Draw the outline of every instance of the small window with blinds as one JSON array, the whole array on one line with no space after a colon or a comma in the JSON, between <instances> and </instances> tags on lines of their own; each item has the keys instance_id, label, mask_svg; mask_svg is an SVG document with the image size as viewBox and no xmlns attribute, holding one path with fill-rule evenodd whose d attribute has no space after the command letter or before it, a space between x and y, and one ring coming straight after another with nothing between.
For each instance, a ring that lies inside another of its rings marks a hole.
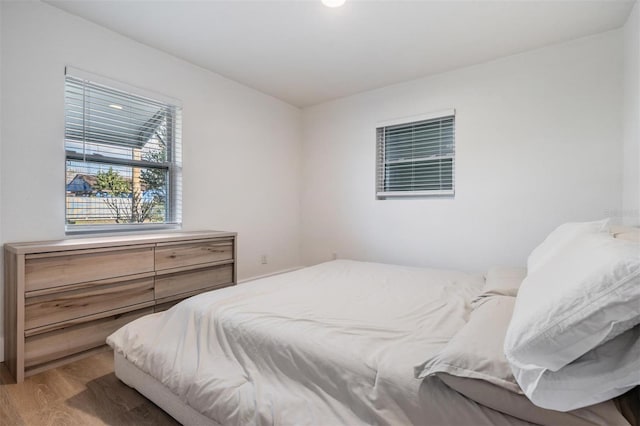
<instances>
[{"instance_id":1,"label":"small window with blinds","mask_svg":"<svg viewBox=\"0 0 640 426\"><path fill-rule=\"evenodd\" d=\"M377 127L377 183L376 194L378 199L385 199L395 197L413 197L450 196L454 194L454 172L455 158L454 154L455 128L455 111L449 111L427 116L386 123Z\"/></svg>"},{"instance_id":2,"label":"small window with blinds","mask_svg":"<svg viewBox=\"0 0 640 426\"><path fill-rule=\"evenodd\" d=\"M95 81L82 72L70 73L68 69L65 78L66 223L67 232L174 226L180 224L181 218L181 108L176 102L167 102L142 95L120 85L116 88L102 82Z\"/></svg>"}]
</instances>

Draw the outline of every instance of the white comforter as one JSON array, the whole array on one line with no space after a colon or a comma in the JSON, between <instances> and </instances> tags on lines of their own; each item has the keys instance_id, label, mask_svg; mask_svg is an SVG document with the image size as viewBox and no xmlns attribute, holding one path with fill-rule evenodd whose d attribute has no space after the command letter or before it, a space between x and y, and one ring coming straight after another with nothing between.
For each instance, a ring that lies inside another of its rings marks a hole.
<instances>
[{"instance_id":1,"label":"white comforter","mask_svg":"<svg viewBox=\"0 0 640 426\"><path fill-rule=\"evenodd\" d=\"M484 279L463 273L340 260L203 294L187 300L167 311L136 320L111 335L107 342L139 368L157 379L193 408L221 424L293 424L297 425L364 424L446 424L454 417L458 424L520 424L516 420L480 406L456 394L438 381L424 382L413 377L413 368L440 349L466 322L472 298L479 293Z\"/></svg>"}]
</instances>

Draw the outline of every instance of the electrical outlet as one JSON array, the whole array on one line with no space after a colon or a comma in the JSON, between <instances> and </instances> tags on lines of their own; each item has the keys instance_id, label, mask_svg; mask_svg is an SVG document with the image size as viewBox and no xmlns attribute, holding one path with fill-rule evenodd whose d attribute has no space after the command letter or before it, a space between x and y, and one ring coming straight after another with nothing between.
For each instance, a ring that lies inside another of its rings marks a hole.
<instances>
[{"instance_id":1,"label":"electrical outlet","mask_svg":"<svg viewBox=\"0 0 640 426\"><path fill-rule=\"evenodd\" d=\"M268 263L267 259L267 255L265 254L264 253L261 257L261 262L262 264L266 264Z\"/></svg>"}]
</instances>

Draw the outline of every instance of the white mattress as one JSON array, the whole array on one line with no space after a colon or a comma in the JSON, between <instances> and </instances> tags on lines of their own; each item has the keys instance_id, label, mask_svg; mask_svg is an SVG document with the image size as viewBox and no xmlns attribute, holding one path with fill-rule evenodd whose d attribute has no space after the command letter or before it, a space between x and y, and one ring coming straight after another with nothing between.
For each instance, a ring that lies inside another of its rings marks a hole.
<instances>
[{"instance_id":1,"label":"white mattress","mask_svg":"<svg viewBox=\"0 0 640 426\"><path fill-rule=\"evenodd\" d=\"M199 295L183 302L163 313L154 314L132 322L109 337L107 342L136 369L120 370L118 377L131 384L171 414L187 406L220 424L310 424L450 424L453 418L457 424L492 425L520 425L525 423L482 406L451 390L438 380L416 380L413 375L413 368L438 351L466 323L472 298L478 294L483 283L482 277L456 272L340 260ZM144 374L144 384L127 376ZM157 397L151 397L156 386L162 387ZM177 418L185 423L192 423L192 418ZM192 415L186 409L175 416Z\"/></svg>"}]
</instances>

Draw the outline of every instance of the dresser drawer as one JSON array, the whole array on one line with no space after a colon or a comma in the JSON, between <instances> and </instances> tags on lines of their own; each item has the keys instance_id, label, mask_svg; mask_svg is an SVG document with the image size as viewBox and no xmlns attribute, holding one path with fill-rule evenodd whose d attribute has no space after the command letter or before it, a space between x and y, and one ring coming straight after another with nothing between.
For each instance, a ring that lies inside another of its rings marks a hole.
<instances>
[{"instance_id":1,"label":"dresser drawer","mask_svg":"<svg viewBox=\"0 0 640 426\"><path fill-rule=\"evenodd\" d=\"M115 309L151 301L154 299L154 279L152 275L114 283L107 280L88 284L82 288L70 291L63 291L47 295L25 298L25 330L66 321Z\"/></svg>"},{"instance_id":2,"label":"dresser drawer","mask_svg":"<svg viewBox=\"0 0 640 426\"><path fill-rule=\"evenodd\" d=\"M154 246L139 246L134 247L112 250L91 250L58 252L53 255L49 254L27 255L25 261L25 292L84 282L93 281L134 274L154 271Z\"/></svg>"},{"instance_id":3,"label":"dresser drawer","mask_svg":"<svg viewBox=\"0 0 640 426\"><path fill-rule=\"evenodd\" d=\"M170 269L229 260L233 259L233 241L230 239L213 239L184 243L161 243L157 245L155 252L155 264L156 270Z\"/></svg>"},{"instance_id":4,"label":"dresser drawer","mask_svg":"<svg viewBox=\"0 0 640 426\"><path fill-rule=\"evenodd\" d=\"M232 284L233 280L233 264L217 266L163 275L157 275L155 283L155 299L163 299L172 296L204 289L211 289L214 287Z\"/></svg>"},{"instance_id":5,"label":"dresser drawer","mask_svg":"<svg viewBox=\"0 0 640 426\"><path fill-rule=\"evenodd\" d=\"M123 314L113 316L50 332L25 338L25 355L24 362L25 368L32 367L104 345L107 337L112 333L127 323L148 314L153 313L153 308L147 308Z\"/></svg>"}]
</instances>

